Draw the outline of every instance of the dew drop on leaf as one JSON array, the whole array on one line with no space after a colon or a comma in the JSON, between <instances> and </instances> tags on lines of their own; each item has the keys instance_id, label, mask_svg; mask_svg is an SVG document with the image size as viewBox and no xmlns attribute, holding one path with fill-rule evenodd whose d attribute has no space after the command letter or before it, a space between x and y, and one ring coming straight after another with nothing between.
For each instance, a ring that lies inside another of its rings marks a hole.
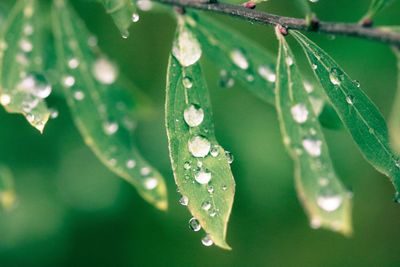
<instances>
[{"instance_id":1,"label":"dew drop on leaf","mask_svg":"<svg viewBox=\"0 0 400 267\"><path fill-rule=\"evenodd\" d=\"M341 206L342 202L342 196L337 194L333 193L326 189L325 192L323 188L320 194L317 198L317 203L320 208L328 212L332 212L336 210Z\"/></svg>"},{"instance_id":2,"label":"dew drop on leaf","mask_svg":"<svg viewBox=\"0 0 400 267\"><path fill-rule=\"evenodd\" d=\"M207 211L210 210L211 206L212 206L210 202L211 201L205 201L201 204L203 205L201 206L203 210Z\"/></svg>"},{"instance_id":3,"label":"dew drop on leaf","mask_svg":"<svg viewBox=\"0 0 400 267\"><path fill-rule=\"evenodd\" d=\"M295 105L291 108L291 113L293 118L297 123L301 124L307 121L309 113L309 112L307 108L304 104L300 103Z\"/></svg>"},{"instance_id":4,"label":"dew drop on leaf","mask_svg":"<svg viewBox=\"0 0 400 267\"><path fill-rule=\"evenodd\" d=\"M203 109L194 105L190 105L189 107L184 110L184 118L186 123L191 127L195 127L200 125L203 121L204 117L204 113Z\"/></svg>"},{"instance_id":5,"label":"dew drop on leaf","mask_svg":"<svg viewBox=\"0 0 400 267\"><path fill-rule=\"evenodd\" d=\"M195 136L191 138L188 143L188 148L193 157L204 157L208 155L210 151L211 147L211 145L209 141L205 137L199 136Z\"/></svg>"},{"instance_id":6,"label":"dew drop on leaf","mask_svg":"<svg viewBox=\"0 0 400 267\"><path fill-rule=\"evenodd\" d=\"M330 71L329 77L332 84L335 85L339 86L341 83L344 77L344 75L342 71L340 69L336 68L332 68Z\"/></svg>"},{"instance_id":7,"label":"dew drop on leaf","mask_svg":"<svg viewBox=\"0 0 400 267\"><path fill-rule=\"evenodd\" d=\"M95 61L95 62L93 66L93 74L97 81L98 81L103 84L113 84L117 78L118 76L118 70L116 66L107 59L105 58L100 58Z\"/></svg>"},{"instance_id":8,"label":"dew drop on leaf","mask_svg":"<svg viewBox=\"0 0 400 267\"><path fill-rule=\"evenodd\" d=\"M126 167L129 169L133 169L136 165L136 161L132 159L128 160L126 163Z\"/></svg>"},{"instance_id":9,"label":"dew drop on leaf","mask_svg":"<svg viewBox=\"0 0 400 267\"><path fill-rule=\"evenodd\" d=\"M136 23L137 22L140 20L140 17L138 13L133 13L132 16L132 22Z\"/></svg>"},{"instance_id":10,"label":"dew drop on leaf","mask_svg":"<svg viewBox=\"0 0 400 267\"><path fill-rule=\"evenodd\" d=\"M181 28L179 35L175 40L173 45L172 52L173 55L179 62L183 67L187 67L192 65L196 63L201 57L202 53L201 47L198 41L192 32L184 26L180 26Z\"/></svg>"},{"instance_id":11,"label":"dew drop on leaf","mask_svg":"<svg viewBox=\"0 0 400 267\"><path fill-rule=\"evenodd\" d=\"M149 190L152 190L156 188L158 184L158 180L156 178L152 177L147 177L149 178L145 178L144 183L145 188Z\"/></svg>"},{"instance_id":12,"label":"dew drop on leaf","mask_svg":"<svg viewBox=\"0 0 400 267\"><path fill-rule=\"evenodd\" d=\"M233 154L229 151L225 151L225 155L229 164L232 164L234 160L234 158Z\"/></svg>"},{"instance_id":13,"label":"dew drop on leaf","mask_svg":"<svg viewBox=\"0 0 400 267\"><path fill-rule=\"evenodd\" d=\"M180 204L184 206L187 206L189 204L189 200L187 196L182 196L179 201Z\"/></svg>"},{"instance_id":14,"label":"dew drop on leaf","mask_svg":"<svg viewBox=\"0 0 400 267\"><path fill-rule=\"evenodd\" d=\"M192 79L189 77L185 77L182 79L182 83L185 88L188 89L192 88L193 84Z\"/></svg>"},{"instance_id":15,"label":"dew drop on leaf","mask_svg":"<svg viewBox=\"0 0 400 267\"><path fill-rule=\"evenodd\" d=\"M6 94L2 94L0 97L0 104L4 106L8 105L10 104L12 100L10 95Z\"/></svg>"},{"instance_id":16,"label":"dew drop on leaf","mask_svg":"<svg viewBox=\"0 0 400 267\"><path fill-rule=\"evenodd\" d=\"M212 175L210 171L206 169L202 168L200 168L200 169L196 171L195 176L195 180L200 184L208 184L212 177Z\"/></svg>"},{"instance_id":17,"label":"dew drop on leaf","mask_svg":"<svg viewBox=\"0 0 400 267\"><path fill-rule=\"evenodd\" d=\"M194 231L196 232L200 230L201 230L201 226L199 222L196 218L195 219L194 217L190 219L189 222L189 228Z\"/></svg>"},{"instance_id":18,"label":"dew drop on leaf","mask_svg":"<svg viewBox=\"0 0 400 267\"><path fill-rule=\"evenodd\" d=\"M231 59L234 64L241 69L245 70L249 68L249 63L247 59L244 55L241 50L237 49L234 49L236 50L231 51L230 56Z\"/></svg>"},{"instance_id":19,"label":"dew drop on leaf","mask_svg":"<svg viewBox=\"0 0 400 267\"><path fill-rule=\"evenodd\" d=\"M310 156L315 157L316 157L320 156L321 152L321 147L322 143L320 140L316 140L305 138L302 142L303 147Z\"/></svg>"},{"instance_id":20,"label":"dew drop on leaf","mask_svg":"<svg viewBox=\"0 0 400 267\"><path fill-rule=\"evenodd\" d=\"M264 79L272 83L276 81L276 75L274 71L269 67L265 65L261 65L258 69L258 74Z\"/></svg>"},{"instance_id":21,"label":"dew drop on leaf","mask_svg":"<svg viewBox=\"0 0 400 267\"><path fill-rule=\"evenodd\" d=\"M104 132L108 135L111 135L117 132L119 128L119 127L118 123L114 122L108 122L103 125Z\"/></svg>"},{"instance_id":22,"label":"dew drop on leaf","mask_svg":"<svg viewBox=\"0 0 400 267\"><path fill-rule=\"evenodd\" d=\"M202 244L205 246L209 246L213 245L213 242L209 235L204 236L201 240Z\"/></svg>"}]
</instances>

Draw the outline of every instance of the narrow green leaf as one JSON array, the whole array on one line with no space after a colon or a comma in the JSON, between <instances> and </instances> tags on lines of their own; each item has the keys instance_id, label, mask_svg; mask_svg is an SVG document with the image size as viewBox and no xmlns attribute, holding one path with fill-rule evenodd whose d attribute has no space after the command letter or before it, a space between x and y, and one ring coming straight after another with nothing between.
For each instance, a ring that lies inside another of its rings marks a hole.
<instances>
[{"instance_id":1,"label":"narrow green leaf","mask_svg":"<svg viewBox=\"0 0 400 267\"><path fill-rule=\"evenodd\" d=\"M363 155L369 162L373 166L382 173L388 176L394 185L397 192L400 190L400 165L397 157L390 148L387 126L383 117L375 105L359 87L358 82L352 80L330 56L306 37L297 31L290 32L300 44L304 50L315 73L339 116L358 146Z\"/></svg>"},{"instance_id":2,"label":"narrow green leaf","mask_svg":"<svg viewBox=\"0 0 400 267\"><path fill-rule=\"evenodd\" d=\"M129 28L133 22L137 22L139 20L139 16L136 10L133 0L99 0L103 5L106 11L113 19L115 24L119 30L123 38L129 37Z\"/></svg>"},{"instance_id":3,"label":"narrow green leaf","mask_svg":"<svg viewBox=\"0 0 400 267\"><path fill-rule=\"evenodd\" d=\"M0 38L0 102L9 113L18 113L24 115L28 122L42 133L49 118L50 113L44 100L51 92L52 88L43 74L43 53L41 15L36 0L19 0L15 5L5 22L1 25Z\"/></svg>"},{"instance_id":4,"label":"narrow green leaf","mask_svg":"<svg viewBox=\"0 0 400 267\"><path fill-rule=\"evenodd\" d=\"M254 42L240 33L206 16L200 16L194 12L189 12L190 16L186 17L187 24L196 35L205 53L221 71L220 85L227 87L232 87L236 79L256 96L270 104L275 105L275 82L276 78L275 69L275 63L276 57ZM320 114L324 107L325 98L320 87L309 82L305 81L311 102L316 113ZM330 114L332 111L328 109L326 111L331 118L335 118L335 114ZM331 122L327 122L325 126L330 127ZM333 125L338 125L332 121Z\"/></svg>"},{"instance_id":5,"label":"narrow green leaf","mask_svg":"<svg viewBox=\"0 0 400 267\"><path fill-rule=\"evenodd\" d=\"M295 163L295 176L298 195L310 219L311 227L316 228L321 227L340 232L346 235L351 234L351 205L350 194L344 187L335 174L322 130L314 113L293 55L283 36L278 31L277 35L280 43L277 64L276 106L284 143Z\"/></svg>"},{"instance_id":6,"label":"narrow green leaf","mask_svg":"<svg viewBox=\"0 0 400 267\"><path fill-rule=\"evenodd\" d=\"M396 1L394 0L372 0L368 10L364 18L372 19L375 15L388 6L394 2Z\"/></svg>"},{"instance_id":7,"label":"narrow green leaf","mask_svg":"<svg viewBox=\"0 0 400 267\"><path fill-rule=\"evenodd\" d=\"M312 13L311 8L309 3L312 1L306 0L296 0L295 3L299 8L302 13L306 16Z\"/></svg>"},{"instance_id":8,"label":"narrow green leaf","mask_svg":"<svg viewBox=\"0 0 400 267\"><path fill-rule=\"evenodd\" d=\"M9 210L15 206L16 202L16 196L14 186L13 178L11 173L9 169L4 166L0 165L0 206L1 210Z\"/></svg>"},{"instance_id":9,"label":"narrow green leaf","mask_svg":"<svg viewBox=\"0 0 400 267\"><path fill-rule=\"evenodd\" d=\"M214 128L210 101L206 84L198 61L201 55L201 49L198 42L182 20L180 20L173 49L173 56L170 57L167 80L166 113L166 123L171 161L174 173L175 181L182 196L188 200L188 208L214 243L222 248L231 249L225 241L228 222L233 202L235 187L229 164L230 160L229 154L218 144L214 134Z\"/></svg>"},{"instance_id":10,"label":"narrow green leaf","mask_svg":"<svg viewBox=\"0 0 400 267\"><path fill-rule=\"evenodd\" d=\"M398 82L397 89L392 109L391 115L389 121L389 134L391 142L391 144L394 150L398 153L400 153L400 48L398 47L393 47L394 54L395 54L397 59L398 77Z\"/></svg>"},{"instance_id":11,"label":"narrow green leaf","mask_svg":"<svg viewBox=\"0 0 400 267\"><path fill-rule=\"evenodd\" d=\"M109 169L135 186L144 199L161 209L167 209L167 196L165 182L159 173L145 161L139 153L132 138L132 132L136 125L135 113L133 111L135 104L132 94L119 86L118 69L101 52L81 20L70 7L65 4L64 0L55 0L53 10L53 24L57 47L58 62L60 72L65 74L61 81L64 89L64 93L76 124L86 143Z\"/></svg>"}]
</instances>

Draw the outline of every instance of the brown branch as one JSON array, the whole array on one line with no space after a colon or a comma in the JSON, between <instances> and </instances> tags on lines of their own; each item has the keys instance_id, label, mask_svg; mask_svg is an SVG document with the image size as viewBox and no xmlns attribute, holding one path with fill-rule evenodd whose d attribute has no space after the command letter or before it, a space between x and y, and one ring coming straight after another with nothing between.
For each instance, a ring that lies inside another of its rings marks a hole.
<instances>
[{"instance_id":1,"label":"brown branch","mask_svg":"<svg viewBox=\"0 0 400 267\"><path fill-rule=\"evenodd\" d=\"M190 8L208 11L237 17L245 20L262 24L273 25L280 25L289 29L322 33L328 34L349 36L372 40L396 46L400 46L400 33L387 31L382 29L364 27L360 24L356 24L333 22L319 22L317 27L310 27L305 19L294 18L275 15L246 8L239 5L235 5L223 3L217 3L203 2L196 0L153 0L153 1L165 4L186 8Z\"/></svg>"}]
</instances>

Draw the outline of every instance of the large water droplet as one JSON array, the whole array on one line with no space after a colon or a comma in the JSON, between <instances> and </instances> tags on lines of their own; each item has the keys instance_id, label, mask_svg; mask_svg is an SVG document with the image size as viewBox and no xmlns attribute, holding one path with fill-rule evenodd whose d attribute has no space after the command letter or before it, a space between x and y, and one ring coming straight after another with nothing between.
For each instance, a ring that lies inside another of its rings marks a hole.
<instances>
[{"instance_id":1,"label":"large water droplet","mask_svg":"<svg viewBox=\"0 0 400 267\"><path fill-rule=\"evenodd\" d=\"M114 83L118 76L118 70L116 66L107 59L105 58L100 58L95 61L95 62L93 66L93 74L97 81L98 81L103 84L110 84Z\"/></svg>"},{"instance_id":2,"label":"large water droplet","mask_svg":"<svg viewBox=\"0 0 400 267\"><path fill-rule=\"evenodd\" d=\"M192 79L189 77L185 77L182 79L182 83L185 88L188 89L192 88L193 84Z\"/></svg>"},{"instance_id":3,"label":"large water droplet","mask_svg":"<svg viewBox=\"0 0 400 267\"><path fill-rule=\"evenodd\" d=\"M26 75L21 81L18 85L18 89L29 93L37 97L42 99L46 98L51 94L52 90L52 88L45 77L41 74L37 73L31 73L33 74Z\"/></svg>"},{"instance_id":4,"label":"large water droplet","mask_svg":"<svg viewBox=\"0 0 400 267\"><path fill-rule=\"evenodd\" d=\"M132 16L132 22L136 23L137 22L140 20L140 17L138 13L133 13Z\"/></svg>"},{"instance_id":5,"label":"large water droplet","mask_svg":"<svg viewBox=\"0 0 400 267\"><path fill-rule=\"evenodd\" d=\"M212 205L210 201L205 201L201 204L203 205L201 206L203 210L207 211L210 210L211 206L212 208Z\"/></svg>"},{"instance_id":6,"label":"large water droplet","mask_svg":"<svg viewBox=\"0 0 400 267\"><path fill-rule=\"evenodd\" d=\"M321 140L307 139L309 138L302 140L302 144L304 148L310 156L315 157L317 157L321 155L321 150L322 142Z\"/></svg>"},{"instance_id":7,"label":"large water droplet","mask_svg":"<svg viewBox=\"0 0 400 267\"><path fill-rule=\"evenodd\" d=\"M196 218L195 219L194 217L190 219L189 222L189 228L194 231L196 232L200 230L201 228L201 226L199 222Z\"/></svg>"},{"instance_id":8,"label":"large water droplet","mask_svg":"<svg viewBox=\"0 0 400 267\"><path fill-rule=\"evenodd\" d=\"M12 100L10 95L6 94L1 94L0 99L0 104L4 106L8 105L11 103L11 99Z\"/></svg>"},{"instance_id":9,"label":"large water droplet","mask_svg":"<svg viewBox=\"0 0 400 267\"><path fill-rule=\"evenodd\" d=\"M244 55L241 50L237 49L231 51L230 56L231 59L234 64L238 67L244 70L248 69L249 67L249 63L247 59Z\"/></svg>"},{"instance_id":10,"label":"large water droplet","mask_svg":"<svg viewBox=\"0 0 400 267\"><path fill-rule=\"evenodd\" d=\"M200 184L208 184L212 177L212 175L210 171L206 169L202 168L200 168L195 174L195 180Z\"/></svg>"},{"instance_id":11,"label":"large water droplet","mask_svg":"<svg viewBox=\"0 0 400 267\"><path fill-rule=\"evenodd\" d=\"M263 65L259 67L258 70L259 75L266 80L272 83L276 81L276 75L274 71L269 67L265 65Z\"/></svg>"},{"instance_id":12,"label":"large water droplet","mask_svg":"<svg viewBox=\"0 0 400 267\"><path fill-rule=\"evenodd\" d=\"M338 86L340 85L344 77L344 75L342 71L340 69L336 68L332 68L330 71L329 77L332 84Z\"/></svg>"},{"instance_id":13,"label":"large water droplet","mask_svg":"<svg viewBox=\"0 0 400 267\"><path fill-rule=\"evenodd\" d=\"M308 109L307 108L304 104L300 103L295 105L291 108L291 113L293 118L296 122L301 124L307 121L309 113Z\"/></svg>"},{"instance_id":14,"label":"large water droplet","mask_svg":"<svg viewBox=\"0 0 400 267\"><path fill-rule=\"evenodd\" d=\"M205 246L209 246L213 245L213 242L210 236L207 234L206 236L201 239L202 244Z\"/></svg>"},{"instance_id":15,"label":"large water droplet","mask_svg":"<svg viewBox=\"0 0 400 267\"><path fill-rule=\"evenodd\" d=\"M343 198L342 197L342 196L328 191L327 189L324 193L323 190L320 195L317 199L317 203L320 208L328 212L332 212L336 210L341 206Z\"/></svg>"},{"instance_id":16,"label":"large water droplet","mask_svg":"<svg viewBox=\"0 0 400 267\"><path fill-rule=\"evenodd\" d=\"M158 184L158 180L155 178L153 177L149 177L144 180L144 185L146 189L151 190L152 190L156 188Z\"/></svg>"},{"instance_id":17,"label":"large water droplet","mask_svg":"<svg viewBox=\"0 0 400 267\"><path fill-rule=\"evenodd\" d=\"M200 125L203 121L204 117L204 113L203 109L194 105L190 105L189 107L184 110L184 118L186 123L191 127L195 127Z\"/></svg>"},{"instance_id":18,"label":"large water droplet","mask_svg":"<svg viewBox=\"0 0 400 267\"><path fill-rule=\"evenodd\" d=\"M201 47L197 39L194 35L189 29L184 26L180 26L180 30L179 35L175 40L173 45L172 52L173 55L179 62L183 67L187 67L194 64L201 58L202 52Z\"/></svg>"},{"instance_id":19,"label":"large water droplet","mask_svg":"<svg viewBox=\"0 0 400 267\"><path fill-rule=\"evenodd\" d=\"M195 157L203 157L207 156L210 151L211 145L209 141L205 137L199 136L195 136L191 138L188 143L188 148L191 154Z\"/></svg>"}]
</instances>

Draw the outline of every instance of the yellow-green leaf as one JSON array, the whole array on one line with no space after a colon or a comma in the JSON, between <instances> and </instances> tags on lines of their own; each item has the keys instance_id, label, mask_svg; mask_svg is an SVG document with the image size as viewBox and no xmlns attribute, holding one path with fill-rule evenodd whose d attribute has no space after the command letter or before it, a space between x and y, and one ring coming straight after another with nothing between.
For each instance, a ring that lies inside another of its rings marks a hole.
<instances>
[{"instance_id":1,"label":"yellow-green leaf","mask_svg":"<svg viewBox=\"0 0 400 267\"><path fill-rule=\"evenodd\" d=\"M14 186L13 178L11 173L9 169L4 166L0 165L0 208L3 210L8 210L14 207L16 203L16 196Z\"/></svg>"}]
</instances>

